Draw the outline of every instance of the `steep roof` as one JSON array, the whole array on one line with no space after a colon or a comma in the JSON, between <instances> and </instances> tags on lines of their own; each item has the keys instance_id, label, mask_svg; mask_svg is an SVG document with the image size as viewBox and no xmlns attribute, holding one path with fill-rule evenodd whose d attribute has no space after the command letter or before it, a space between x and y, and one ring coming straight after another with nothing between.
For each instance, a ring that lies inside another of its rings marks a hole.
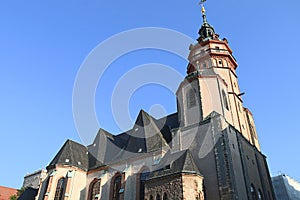
<instances>
[{"instance_id":1,"label":"steep roof","mask_svg":"<svg viewBox=\"0 0 300 200\"><path fill-rule=\"evenodd\" d=\"M96 160L100 161L105 164L109 163L113 163L130 158L135 157L141 153L147 153L155 151L160 150L165 147L169 149L168 143L171 139L170 125L166 125L167 123L171 124L174 128L177 124L177 114L173 114L158 120L154 118L143 110L141 110L132 129L118 135L114 135L102 129L100 129L92 145L87 146L89 151ZM99 166L101 165L90 165L90 169Z\"/></svg>"},{"instance_id":2,"label":"steep roof","mask_svg":"<svg viewBox=\"0 0 300 200\"><path fill-rule=\"evenodd\" d=\"M173 154L169 152L165 155L156 168L157 170L154 171L150 173L149 178L150 179L161 177L169 175L181 173L185 173L196 174L201 175L201 174L194 160L194 159L189 150L184 150Z\"/></svg>"},{"instance_id":3,"label":"steep roof","mask_svg":"<svg viewBox=\"0 0 300 200\"><path fill-rule=\"evenodd\" d=\"M51 162L47 168L55 166L57 164L69 165L78 167L84 170L95 169L109 163L109 164L137 156L137 154L148 153L163 149L164 148L169 148L169 144L172 140L171 129L178 127L178 114L176 113L170 115L159 119L156 119L143 110L141 110L132 129L120 134L114 135L103 129L99 130L92 144L86 147L68 139Z\"/></svg>"},{"instance_id":4,"label":"steep roof","mask_svg":"<svg viewBox=\"0 0 300 200\"><path fill-rule=\"evenodd\" d=\"M161 149L162 147L167 145L167 143L160 129L155 122L156 120L151 116L143 110L141 110L136 120L134 127L129 131L126 133L131 136L129 136L125 149L126 150L132 152L137 152L141 153L150 152Z\"/></svg>"},{"instance_id":5,"label":"steep roof","mask_svg":"<svg viewBox=\"0 0 300 200\"><path fill-rule=\"evenodd\" d=\"M84 170L88 170L88 162L89 164L88 157L87 148L84 146L78 143L71 140L67 140L59 151L54 158L50 163L47 168L54 166L57 164L67 165L71 166L75 166Z\"/></svg>"}]
</instances>

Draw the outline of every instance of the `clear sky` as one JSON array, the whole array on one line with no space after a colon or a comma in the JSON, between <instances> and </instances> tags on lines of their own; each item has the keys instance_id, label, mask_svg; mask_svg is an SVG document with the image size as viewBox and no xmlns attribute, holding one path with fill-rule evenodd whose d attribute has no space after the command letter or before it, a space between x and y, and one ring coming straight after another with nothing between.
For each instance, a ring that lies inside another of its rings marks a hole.
<instances>
[{"instance_id":1,"label":"clear sky","mask_svg":"<svg viewBox=\"0 0 300 200\"><path fill-rule=\"evenodd\" d=\"M56 0L40 1L1 1L0 6L0 89L1 93L0 104L0 153L1 157L0 174L0 185L17 188L21 187L24 174L46 167L66 140L70 139L81 142L74 123L72 109L72 92L77 73L86 56L101 42L113 35L133 28L148 27L161 27L175 30L196 39L202 21L200 9L196 0L182 1L159 0L145 1L140 0L118 1L93 0L85 1ZM300 2L295 0L290 1L266 0L262 1L208 0L206 6L208 20L214 27L221 38L226 37L239 64L238 72L240 88L246 93L243 97L244 105L250 109L254 115L262 149L267 158L272 176L281 171L300 181L300 159L299 153L300 130L300 107L299 80L300 66L299 62L300 28ZM110 99L114 86L124 73L138 65L152 62L166 64L172 67L184 76L186 69L186 61L168 53L155 50L144 50L131 53L122 57L113 63L100 81L95 98L98 121L103 128L114 133L120 132L114 121L110 107ZM151 85L140 88L131 96L129 107L130 115L133 121L140 109L151 110L151 105L162 104L167 114L176 111L175 97L173 93L159 86Z\"/></svg>"}]
</instances>

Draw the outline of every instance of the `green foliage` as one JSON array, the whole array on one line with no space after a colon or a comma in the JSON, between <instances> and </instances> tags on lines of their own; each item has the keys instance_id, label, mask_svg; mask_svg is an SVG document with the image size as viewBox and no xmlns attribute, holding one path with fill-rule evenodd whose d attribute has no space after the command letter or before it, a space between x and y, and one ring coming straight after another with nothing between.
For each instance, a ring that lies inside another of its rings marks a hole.
<instances>
[{"instance_id":1,"label":"green foliage","mask_svg":"<svg viewBox=\"0 0 300 200\"><path fill-rule=\"evenodd\" d=\"M17 200L18 196L16 194L11 196L10 196L9 200Z\"/></svg>"},{"instance_id":2,"label":"green foliage","mask_svg":"<svg viewBox=\"0 0 300 200\"><path fill-rule=\"evenodd\" d=\"M17 196L18 198L26 189L27 188L23 187L19 190L18 189Z\"/></svg>"},{"instance_id":3,"label":"green foliage","mask_svg":"<svg viewBox=\"0 0 300 200\"><path fill-rule=\"evenodd\" d=\"M9 200L17 200L20 196L26 189L27 188L22 187L21 189L17 191L17 194L15 194L9 197Z\"/></svg>"}]
</instances>

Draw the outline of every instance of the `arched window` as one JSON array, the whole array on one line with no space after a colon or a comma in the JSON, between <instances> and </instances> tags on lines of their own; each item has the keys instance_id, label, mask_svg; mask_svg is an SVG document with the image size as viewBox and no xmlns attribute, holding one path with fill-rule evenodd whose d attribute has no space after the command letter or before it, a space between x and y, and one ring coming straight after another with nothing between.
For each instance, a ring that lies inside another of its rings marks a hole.
<instances>
[{"instance_id":1,"label":"arched window","mask_svg":"<svg viewBox=\"0 0 300 200\"><path fill-rule=\"evenodd\" d=\"M164 193L163 198L163 200L168 200L168 196L167 193Z\"/></svg>"},{"instance_id":2,"label":"arched window","mask_svg":"<svg viewBox=\"0 0 300 200\"><path fill-rule=\"evenodd\" d=\"M218 60L218 66L221 66L222 68L223 64L222 60Z\"/></svg>"},{"instance_id":3,"label":"arched window","mask_svg":"<svg viewBox=\"0 0 300 200\"><path fill-rule=\"evenodd\" d=\"M225 62L226 66L224 67L229 67L228 61L226 59Z\"/></svg>"},{"instance_id":4,"label":"arched window","mask_svg":"<svg viewBox=\"0 0 300 200\"><path fill-rule=\"evenodd\" d=\"M187 102L187 106L188 108L192 108L192 107L196 106L196 97L194 89L189 89L186 96Z\"/></svg>"},{"instance_id":5,"label":"arched window","mask_svg":"<svg viewBox=\"0 0 300 200\"><path fill-rule=\"evenodd\" d=\"M112 188L113 186L112 200L120 200L120 193L122 177L120 174L118 175L114 178Z\"/></svg>"},{"instance_id":6,"label":"arched window","mask_svg":"<svg viewBox=\"0 0 300 200\"><path fill-rule=\"evenodd\" d=\"M151 194L150 196L150 200L154 200L153 196Z\"/></svg>"},{"instance_id":7,"label":"arched window","mask_svg":"<svg viewBox=\"0 0 300 200\"><path fill-rule=\"evenodd\" d=\"M158 193L156 196L156 200L161 200L161 197Z\"/></svg>"},{"instance_id":8,"label":"arched window","mask_svg":"<svg viewBox=\"0 0 300 200\"><path fill-rule=\"evenodd\" d=\"M262 200L263 198L262 197L262 193L260 189L258 191L258 200Z\"/></svg>"},{"instance_id":9,"label":"arched window","mask_svg":"<svg viewBox=\"0 0 300 200\"><path fill-rule=\"evenodd\" d=\"M222 90L222 95L224 106L227 110L229 110L229 106L226 94L224 90Z\"/></svg>"},{"instance_id":10,"label":"arched window","mask_svg":"<svg viewBox=\"0 0 300 200\"><path fill-rule=\"evenodd\" d=\"M256 190L253 184L251 184L250 189L251 195L253 200L254 200L258 199L256 197Z\"/></svg>"},{"instance_id":11,"label":"arched window","mask_svg":"<svg viewBox=\"0 0 300 200\"><path fill-rule=\"evenodd\" d=\"M54 200L63 200L66 186L66 178L60 178L57 183L55 195Z\"/></svg>"},{"instance_id":12,"label":"arched window","mask_svg":"<svg viewBox=\"0 0 300 200\"><path fill-rule=\"evenodd\" d=\"M140 200L144 200L145 190L145 182L147 179L149 175L149 171L145 170L144 171L143 170L141 174L140 172L140 192L139 190L140 194Z\"/></svg>"},{"instance_id":13,"label":"arched window","mask_svg":"<svg viewBox=\"0 0 300 200\"><path fill-rule=\"evenodd\" d=\"M96 200L100 199L100 191L101 179L97 179L93 181L90 186L90 195L89 193L90 198L88 199L92 200Z\"/></svg>"}]
</instances>

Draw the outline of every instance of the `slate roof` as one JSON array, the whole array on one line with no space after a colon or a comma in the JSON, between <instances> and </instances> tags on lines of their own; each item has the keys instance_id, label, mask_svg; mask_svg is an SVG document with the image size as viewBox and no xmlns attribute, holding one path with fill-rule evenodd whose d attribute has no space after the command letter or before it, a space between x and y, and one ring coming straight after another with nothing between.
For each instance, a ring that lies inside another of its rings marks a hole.
<instances>
[{"instance_id":1,"label":"slate roof","mask_svg":"<svg viewBox=\"0 0 300 200\"><path fill-rule=\"evenodd\" d=\"M141 110L138 116L134 126L131 130L126 133L129 135L127 143L125 149L126 151L135 152L145 153L146 152L150 152L161 149L162 147L167 145L167 143L163 136L159 127L155 122L156 120L151 116L147 113L145 111Z\"/></svg>"},{"instance_id":2,"label":"slate roof","mask_svg":"<svg viewBox=\"0 0 300 200\"><path fill-rule=\"evenodd\" d=\"M200 175L202 176L196 164L192 155L189 150L186 150L178 152L171 154L173 153L167 152L166 154L155 169L158 169L150 173L149 178L150 179L176 174L181 173L187 173Z\"/></svg>"},{"instance_id":3,"label":"slate roof","mask_svg":"<svg viewBox=\"0 0 300 200\"><path fill-rule=\"evenodd\" d=\"M109 163L110 164L125 160L131 157L135 157L140 153L148 153L167 148L168 150L171 140L172 140L171 129L176 128L179 126L177 113L172 114L162 118L156 119L143 110L141 110L132 129L118 135L114 135L103 129L99 130L92 144L86 147L80 144L70 140L67 140L66 142L51 162L47 168L60 164L74 166L78 167L84 170L88 170L97 168Z\"/></svg>"},{"instance_id":4,"label":"slate roof","mask_svg":"<svg viewBox=\"0 0 300 200\"><path fill-rule=\"evenodd\" d=\"M169 148L168 142L172 141L171 140L171 133L170 129L178 126L178 117L177 112L173 114L157 120L143 110L141 110L132 129L118 135L114 135L102 129L100 129L92 145L88 145L88 149L92 156L101 161L98 165L90 165L90 169L91 168L99 167L102 163L114 163L123 160L125 160L131 157L136 157L140 153L147 153L156 151L166 147Z\"/></svg>"},{"instance_id":5,"label":"slate roof","mask_svg":"<svg viewBox=\"0 0 300 200\"><path fill-rule=\"evenodd\" d=\"M84 170L88 170L89 165L89 161L87 151L87 147L84 146L78 143L71 140L67 140L59 151L54 158L50 163L47 168L48 170L50 167L54 167L57 164L75 166Z\"/></svg>"}]
</instances>

